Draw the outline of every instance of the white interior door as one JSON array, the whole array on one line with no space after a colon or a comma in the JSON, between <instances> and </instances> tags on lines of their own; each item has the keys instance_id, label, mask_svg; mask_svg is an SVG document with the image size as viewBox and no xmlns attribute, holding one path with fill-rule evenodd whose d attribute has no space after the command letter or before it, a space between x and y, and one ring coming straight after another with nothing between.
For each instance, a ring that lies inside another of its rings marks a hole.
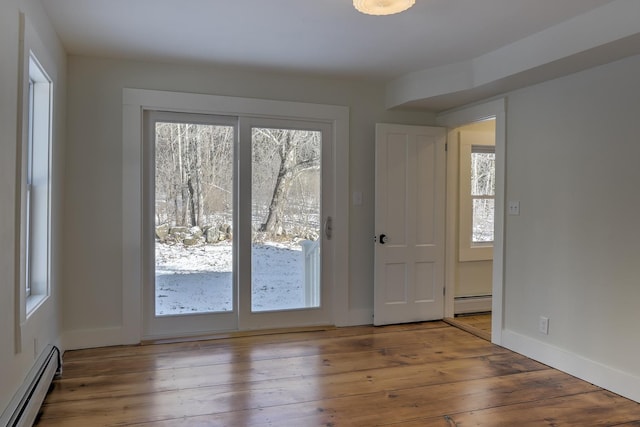
<instances>
[{"instance_id":1,"label":"white interior door","mask_svg":"<svg viewBox=\"0 0 640 427\"><path fill-rule=\"evenodd\" d=\"M376 124L375 226L374 324L379 325L441 319L444 312L444 287L446 156L445 146L446 132L445 128L386 124Z\"/></svg>"}]
</instances>

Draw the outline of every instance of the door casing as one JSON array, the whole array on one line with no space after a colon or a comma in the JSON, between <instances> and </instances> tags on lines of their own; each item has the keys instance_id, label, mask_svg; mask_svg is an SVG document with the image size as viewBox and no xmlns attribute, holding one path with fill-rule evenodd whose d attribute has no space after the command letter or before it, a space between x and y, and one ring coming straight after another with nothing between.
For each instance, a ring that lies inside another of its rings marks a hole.
<instances>
[{"instance_id":1,"label":"door casing","mask_svg":"<svg viewBox=\"0 0 640 427\"><path fill-rule=\"evenodd\" d=\"M449 128L448 140L455 138L455 130L462 126L490 118L496 118L495 137L496 167L495 176L496 181L495 204L492 294L492 343L500 345L502 341L502 333L504 326L504 263L505 257L504 246L506 183L506 99L501 98L454 111L443 113L437 116L437 124ZM444 317L454 317L455 278L453 272L455 268L455 229L456 225L454 221L447 221L447 241L446 294L444 312ZM455 205L449 200L447 206L447 218L451 217L450 213L455 211ZM456 184L448 180L447 186Z\"/></svg>"},{"instance_id":2,"label":"door casing","mask_svg":"<svg viewBox=\"0 0 640 427\"><path fill-rule=\"evenodd\" d=\"M142 302L143 258L143 214L142 209L143 111L151 110L220 115L244 115L250 117L291 118L327 123L331 125L334 161L330 168L333 179L332 195L334 211L325 213L333 218L334 249L332 255L333 268L326 279L332 286L332 322L337 326L349 324L349 246L348 229L349 207L349 187L342 184L349 181L349 107L248 98L125 88L123 92L122 219L122 325L110 329L101 341L102 345L139 343L142 339L163 338L145 336L143 330Z\"/></svg>"}]
</instances>

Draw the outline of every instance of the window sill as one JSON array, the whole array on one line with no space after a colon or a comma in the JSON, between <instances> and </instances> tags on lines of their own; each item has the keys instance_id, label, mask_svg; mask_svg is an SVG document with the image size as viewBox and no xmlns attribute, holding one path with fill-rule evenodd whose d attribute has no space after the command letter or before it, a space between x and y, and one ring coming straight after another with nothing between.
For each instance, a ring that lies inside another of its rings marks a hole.
<instances>
[{"instance_id":1,"label":"window sill","mask_svg":"<svg viewBox=\"0 0 640 427\"><path fill-rule=\"evenodd\" d=\"M43 294L30 295L32 296L27 297L26 302L26 317L28 318L47 300L48 296Z\"/></svg>"}]
</instances>

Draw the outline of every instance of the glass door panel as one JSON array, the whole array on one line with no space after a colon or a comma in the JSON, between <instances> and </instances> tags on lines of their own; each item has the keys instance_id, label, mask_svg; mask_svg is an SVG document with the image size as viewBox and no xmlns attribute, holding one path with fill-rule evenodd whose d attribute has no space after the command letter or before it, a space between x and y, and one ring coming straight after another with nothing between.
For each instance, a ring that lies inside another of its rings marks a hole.
<instances>
[{"instance_id":1,"label":"glass door panel","mask_svg":"<svg viewBox=\"0 0 640 427\"><path fill-rule=\"evenodd\" d=\"M237 329L237 294L234 273L234 158L237 145L237 118L233 118L164 112L148 112L147 117L147 176L145 188L149 211L145 216L149 222L146 231L148 276L145 294L145 334L147 338L196 334Z\"/></svg>"},{"instance_id":2,"label":"glass door panel","mask_svg":"<svg viewBox=\"0 0 640 427\"><path fill-rule=\"evenodd\" d=\"M233 162L234 130L233 126L168 122L155 122L155 315L160 316L194 314L233 311L232 243L233 201Z\"/></svg>"},{"instance_id":3,"label":"glass door panel","mask_svg":"<svg viewBox=\"0 0 640 427\"><path fill-rule=\"evenodd\" d=\"M252 159L251 218L251 312L259 312L313 308L320 307L321 225L321 165L322 131L308 130L254 127L251 130Z\"/></svg>"}]
</instances>

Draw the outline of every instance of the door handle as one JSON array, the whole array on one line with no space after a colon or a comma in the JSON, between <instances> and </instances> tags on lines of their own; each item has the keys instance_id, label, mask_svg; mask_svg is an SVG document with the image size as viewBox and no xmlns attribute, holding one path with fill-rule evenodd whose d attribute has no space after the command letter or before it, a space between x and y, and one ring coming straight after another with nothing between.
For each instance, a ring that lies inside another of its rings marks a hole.
<instances>
[{"instance_id":1,"label":"door handle","mask_svg":"<svg viewBox=\"0 0 640 427\"><path fill-rule=\"evenodd\" d=\"M328 240L331 240L332 236L332 230L333 232L332 225L332 218L333 217L329 216L326 218L324 230L326 236Z\"/></svg>"},{"instance_id":2,"label":"door handle","mask_svg":"<svg viewBox=\"0 0 640 427\"><path fill-rule=\"evenodd\" d=\"M382 234L379 236L379 240L380 244L384 244L388 242L388 238L386 234Z\"/></svg>"}]
</instances>

